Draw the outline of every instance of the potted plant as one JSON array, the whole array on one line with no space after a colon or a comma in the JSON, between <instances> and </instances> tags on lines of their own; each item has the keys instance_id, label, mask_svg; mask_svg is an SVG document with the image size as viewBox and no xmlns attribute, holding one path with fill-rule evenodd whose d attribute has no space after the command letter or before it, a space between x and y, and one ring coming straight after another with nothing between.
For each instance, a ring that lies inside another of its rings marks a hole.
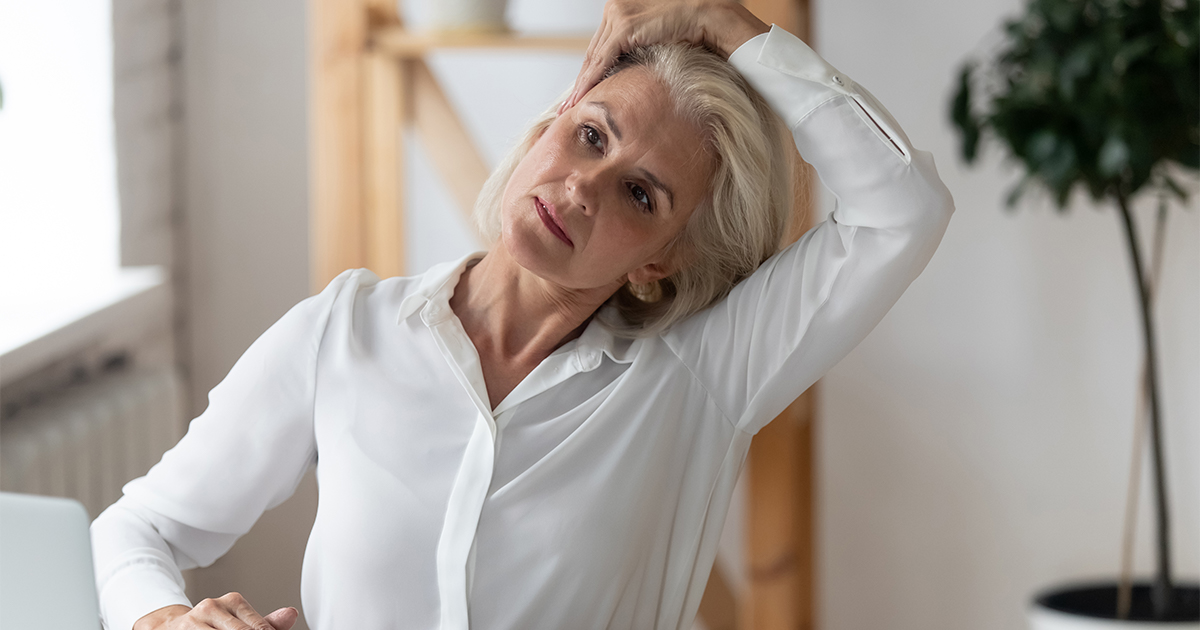
<instances>
[{"instance_id":1,"label":"potted plant","mask_svg":"<svg viewBox=\"0 0 1200 630\"><path fill-rule=\"evenodd\" d=\"M1031 184L1041 185L1050 192L1060 212L1066 209L1072 190L1082 186L1096 203L1115 205L1122 219L1138 302L1145 357L1143 387L1147 407L1154 493L1156 572L1152 583L1133 586L1113 582L1060 588L1038 596L1030 619L1035 630L1059 628L1200 628L1200 594L1195 584L1178 584L1172 577L1168 486L1164 471L1161 414L1152 305L1152 281L1143 256L1131 207L1132 199L1149 191L1160 194L1159 226L1165 218L1167 198L1185 202L1187 193L1176 177L1194 177L1200 159L1200 0L1030 0L1023 16L1005 23L1002 48L985 66L970 60L962 68L950 115L961 134L962 155L969 164L976 159L981 138L992 136L1017 161L1026 175L1007 198L1011 207Z\"/></svg>"}]
</instances>

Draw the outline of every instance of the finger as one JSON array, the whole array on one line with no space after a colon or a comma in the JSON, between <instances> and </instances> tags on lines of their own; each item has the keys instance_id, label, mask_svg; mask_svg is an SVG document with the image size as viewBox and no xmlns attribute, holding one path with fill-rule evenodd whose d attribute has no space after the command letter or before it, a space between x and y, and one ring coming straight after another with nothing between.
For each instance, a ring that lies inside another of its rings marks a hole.
<instances>
[{"instance_id":1,"label":"finger","mask_svg":"<svg viewBox=\"0 0 1200 630\"><path fill-rule=\"evenodd\" d=\"M243 599L242 602L233 612L236 618L228 621L228 630L265 630L274 630L273 626L246 602Z\"/></svg>"},{"instance_id":2,"label":"finger","mask_svg":"<svg viewBox=\"0 0 1200 630\"><path fill-rule=\"evenodd\" d=\"M596 47L598 42L602 37L608 20L602 16L602 22L593 35L586 50L580 72L581 74L587 66ZM573 98L578 84L579 76L578 74L567 96L560 104L557 114L561 115L564 111L570 107Z\"/></svg>"},{"instance_id":3,"label":"finger","mask_svg":"<svg viewBox=\"0 0 1200 630\"><path fill-rule=\"evenodd\" d=\"M599 26L593 35L585 52L584 59L581 69L586 68L600 44L606 38L610 25L608 18L604 16ZM578 82L578 75L576 79L576 85Z\"/></svg>"},{"instance_id":4,"label":"finger","mask_svg":"<svg viewBox=\"0 0 1200 630\"><path fill-rule=\"evenodd\" d=\"M587 92L598 84L620 55L628 47L632 37L624 33L613 33L603 42L594 55L591 64L582 71L577 81L577 86L572 98L571 106L579 102Z\"/></svg>"},{"instance_id":5,"label":"finger","mask_svg":"<svg viewBox=\"0 0 1200 630\"><path fill-rule=\"evenodd\" d=\"M591 86L585 86L588 77L593 75L597 66L602 64L603 51L607 49L612 35L612 23L606 20L604 21L590 45L580 72L577 76L571 96L567 98L565 110L571 108L579 101L582 96Z\"/></svg>"},{"instance_id":6,"label":"finger","mask_svg":"<svg viewBox=\"0 0 1200 630\"><path fill-rule=\"evenodd\" d=\"M297 620L299 615L298 611L292 607L285 607L274 611L265 617L265 620L270 623L275 630L290 630Z\"/></svg>"},{"instance_id":7,"label":"finger","mask_svg":"<svg viewBox=\"0 0 1200 630\"><path fill-rule=\"evenodd\" d=\"M225 624L215 626L224 630L273 630L271 626L249 603L245 598L238 593L230 593L218 599L230 613L230 617L220 620Z\"/></svg>"},{"instance_id":8,"label":"finger","mask_svg":"<svg viewBox=\"0 0 1200 630\"><path fill-rule=\"evenodd\" d=\"M205 628L209 627L221 630L257 630L252 626L239 619L233 609L236 599L230 596L239 596L235 592L217 599L205 599L198 603L187 616L198 625Z\"/></svg>"}]
</instances>

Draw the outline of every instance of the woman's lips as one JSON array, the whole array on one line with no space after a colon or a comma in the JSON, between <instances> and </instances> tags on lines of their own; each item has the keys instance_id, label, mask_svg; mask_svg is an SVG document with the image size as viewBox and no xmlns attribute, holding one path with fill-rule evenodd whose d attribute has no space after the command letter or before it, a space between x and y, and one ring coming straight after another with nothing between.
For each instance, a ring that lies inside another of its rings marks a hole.
<instances>
[{"instance_id":1,"label":"woman's lips","mask_svg":"<svg viewBox=\"0 0 1200 630\"><path fill-rule=\"evenodd\" d=\"M535 197L534 201L537 214L549 231L566 244L573 248L573 242L567 235L565 229L556 213L555 209L553 205L543 201L539 197Z\"/></svg>"}]
</instances>

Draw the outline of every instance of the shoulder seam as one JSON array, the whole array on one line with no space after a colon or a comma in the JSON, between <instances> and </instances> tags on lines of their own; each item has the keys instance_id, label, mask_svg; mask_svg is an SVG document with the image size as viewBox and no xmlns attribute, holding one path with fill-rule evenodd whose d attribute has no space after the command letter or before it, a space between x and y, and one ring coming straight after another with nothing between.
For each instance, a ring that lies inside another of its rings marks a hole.
<instances>
[{"instance_id":1,"label":"shoulder seam","mask_svg":"<svg viewBox=\"0 0 1200 630\"><path fill-rule=\"evenodd\" d=\"M320 358L333 309L342 293L351 279L355 279L363 273L364 269L353 269L344 271L336 277L330 284L339 283L333 292L328 305L324 310L324 320L320 327L320 334L315 341L316 346L312 356L311 376L312 388L311 395L308 407L312 416L310 424L313 432L313 450L309 456L310 466L318 459L318 452L316 436L316 400L318 385Z\"/></svg>"}]
</instances>

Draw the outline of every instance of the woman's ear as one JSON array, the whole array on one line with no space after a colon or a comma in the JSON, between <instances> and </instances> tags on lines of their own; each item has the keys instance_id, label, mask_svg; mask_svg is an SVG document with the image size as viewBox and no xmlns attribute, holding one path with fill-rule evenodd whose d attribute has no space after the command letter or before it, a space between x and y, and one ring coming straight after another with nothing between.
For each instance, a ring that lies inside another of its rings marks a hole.
<instances>
[{"instance_id":1,"label":"woman's ear","mask_svg":"<svg viewBox=\"0 0 1200 630\"><path fill-rule=\"evenodd\" d=\"M649 263L637 268L627 274L627 281L633 284L639 285L652 283L672 275L676 270L675 266L669 262Z\"/></svg>"},{"instance_id":2,"label":"woman's ear","mask_svg":"<svg viewBox=\"0 0 1200 630\"><path fill-rule=\"evenodd\" d=\"M628 281L634 284L648 284L668 277L691 264L692 258L689 247L679 242L675 242L666 247L661 260L648 263L628 273L626 277Z\"/></svg>"}]
</instances>

